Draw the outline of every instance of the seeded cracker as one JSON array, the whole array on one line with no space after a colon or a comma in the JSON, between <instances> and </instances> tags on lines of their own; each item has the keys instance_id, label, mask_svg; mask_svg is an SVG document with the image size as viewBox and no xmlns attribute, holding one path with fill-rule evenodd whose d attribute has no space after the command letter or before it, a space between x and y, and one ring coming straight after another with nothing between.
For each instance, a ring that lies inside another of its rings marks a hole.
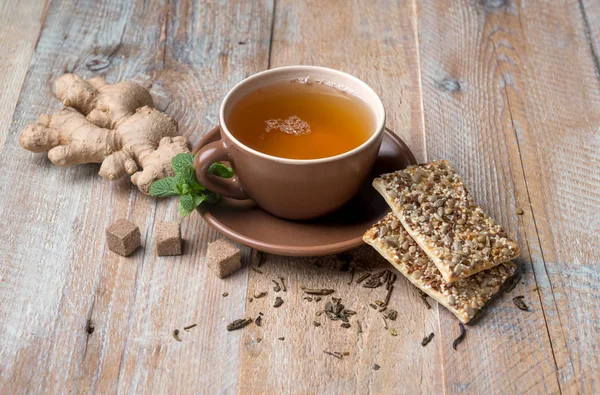
<instances>
[{"instance_id":1,"label":"seeded cracker","mask_svg":"<svg viewBox=\"0 0 600 395\"><path fill-rule=\"evenodd\" d=\"M450 310L454 314L464 323L469 322L475 314L500 288L503 283L516 272L516 265L512 262L502 263L495 267L467 278L451 283L445 281L437 267L417 245L403 227L399 225L395 215L391 213L377 223L363 236L363 240L375 248L378 252L398 269L409 281ZM386 231L382 235L381 228L385 227Z\"/></svg>"},{"instance_id":2,"label":"seeded cracker","mask_svg":"<svg viewBox=\"0 0 600 395\"><path fill-rule=\"evenodd\" d=\"M518 257L520 250L516 243L507 238L505 231L474 202L473 198L449 163L444 159L383 175L373 181L373 186L385 199L404 227L412 237L434 262L447 282L454 282Z\"/></svg>"}]
</instances>

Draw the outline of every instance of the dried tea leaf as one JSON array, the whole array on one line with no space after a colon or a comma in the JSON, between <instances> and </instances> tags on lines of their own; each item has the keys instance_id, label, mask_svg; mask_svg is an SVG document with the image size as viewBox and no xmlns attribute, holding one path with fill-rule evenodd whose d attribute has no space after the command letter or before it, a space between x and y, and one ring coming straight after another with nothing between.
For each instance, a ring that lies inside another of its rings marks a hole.
<instances>
[{"instance_id":1,"label":"dried tea leaf","mask_svg":"<svg viewBox=\"0 0 600 395\"><path fill-rule=\"evenodd\" d=\"M271 280L274 284L273 290L275 291L273 292L277 292L281 291L281 288L279 284L276 280Z\"/></svg>"},{"instance_id":2,"label":"dried tea leaf","mask_svg":"<svg viewBox=\"0 0 600 395\"><path fill-rule=\"evenodd\" d=\"M302 289L305 293L315 295L329 295L335 292L335 290L331 289L317 289L305 288L303 285Z\"/></svg>"},{"instance_id":3,"label":"dried tea leaf","mask_svg":"<svg viewBox=\"0 0 600 395\"><path fill-rule=\"evenodd\" d=\"M396 329L392 328L390 330L390 334L393 336L397 336L397 332Z\"/></svg>"},{"instance_id":4,"label":"dried tea leaf","mask_svg":"<svg viewBox=\"0 0 600 395\"><path fill-rule=\"evenodd\" d=\"M388 319L394 321L396 320L398 315L397 311L392 309L388 309L382 314Z\"/></svg>"},{"instance_id":5,"label":"dried tea leaf","mask_svg":"<svg viewBox=\"0 0 600 395\"><path fill-rule=\"evenodd\" d=\"M459 323L460 333L458 337L454 340L452 346L454 350L457 350L457 345L461 343L465 337L466 333L464 325L461 323Z\"/></svg>"},{"instance_id":6,"label":"dried tea leaf","mask_svg":"<svg viewBox=\"0 0 600 395\"><path fill-rule=\"evenodd\" d=\"M231 331L243 328L252 322L252 318L247 318L243 319L237 319L227 325L227 331Z\"/></svg>"},{"instance_id":7,"label":"dried tea leaf","mask_svg":"<svg viewBox=\"0 0 600 395\"><path fill-rule=\"evenodd\" d=\"M192 328L196 327L198 325L194 323L194 324L189 325L184 327L183 329L187 331Z\"/></svg>"},{"instance_id":8,"label":"dried tea leaf","mask_svg":"<svg viewBox=\"0 0 600 395\"><path fill-rule=\"evenodd\" d=\"M287 290L284 279L284 278L280 276L277 278L279 278L282 290L285 292L287 292Z\"/></svg>"},{"instance_id":9,"label":"dried tea leaf","mask_svg":"<svg viewBox=\"0 0 600 395\"><path fill-rule=\"evenodd\" d=\"M366 273L364 274L357 279L356 283L359 284L366 279L372 275L370 273Z\"/></svg>"},{"instance_id":10,"label":"dried tea leaf","mask_svg":"<svg viewBox=\"0 0 600 395\"><path fill-rule=\"evenodd\" d=\"M262 327L262 316L260 315L258 316L257 316L255 320L255 324L260 327L261 325Z\"/></svg>"},{"instance_id":11,"label":"dried tea leaf","mask_svg":"<svg viewBox=\"0 0 600 395\"><path fill-rule=\"evenodd\" d=\"M372 369L376 371L380 369L380 365L377 364L373 364Z\"/></svg>"},{"instance_id":12,"label":"dried tea leaf","mask_svg":"<svg viewBox=\"0 0 600 395\"><path fill-rule=\"evenodd\" d=\"M179 338L180 331L178 329L174 329L176 330L173 330L172 335L175 340L179 342L181 342L182 341L180 337Z\"/></svg>"},{"instance_id":13,"label":"dried tea leaf","mask_svg":"<svg viewBox=\"0 0 600 395\"><path fill-rule=\"evenodd\" d=\"M338 359L342 359L343 357L343 355L339 352L336 351L332 352L324 350L323 352L326 354L330 355Z\"/></svg>"},{"instance_id":14,"label":"dried tea leaf","mask_svg":"<svg viewBox=\"0 0 600 395\"><path fill-rule=\"evenodd\" d=\"M432 333L431 333L427 336L423 338L421 342L421 346L425 347L433 339L434 335L433 331Z\"/></svg>"},{"instance_id":15,"label":"dried tea leaf","mask_svg":"<svg viewBox=\"0 0 600 395\"><path fill-rule=\"evenodd\" d=\"M521 310L526 311L530 311L530 309L528 305L523 301L524 297L525 296L521 295L514 298L513 297L513 302L517 308L518 307Z\"/></svg>"},{"instance_id":16,"label":"dried tea leaf","mask_svg":"<svg viewBox=\"0 0 600 395\"><path fill-rule=\"evenodd\" d=\"M255 291L254 295L254 298L258 299L264 297L269 293L265 291L264 291L257 293Z\"/></svg>"},{"instance_id":17,"label":"dried tea leaf","mask_svg":"<svg viewBox=\"0 0 600 395\"><path fill-rule=\"evenodd\" d=\"M280 307L283 303L283 299L280 297L276 297L274 302L273 306L276 308Z\"/></svg>"}]
</instances>

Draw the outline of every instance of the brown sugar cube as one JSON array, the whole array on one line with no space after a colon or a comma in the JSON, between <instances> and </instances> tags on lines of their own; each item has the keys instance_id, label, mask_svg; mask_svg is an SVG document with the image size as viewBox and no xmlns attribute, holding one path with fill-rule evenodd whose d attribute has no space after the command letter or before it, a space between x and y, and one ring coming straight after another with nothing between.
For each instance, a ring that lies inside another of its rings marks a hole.
<instances>
[{"instance_id":1,"label":"brown sugar cube","mask_svg":"<svg viewBox=\"0 0 600 395\"><path fill-rule=\"evenodd\" d=\"M137 248L141 246L141 235L138 227L133 223L125 219L119 219L108 227L106 231L106 236L109 249L118 254L123 256L127 256L133 253Z\"/></svg>"},{"instance_id":2,"label":"brown sugar cube","mask_svg":"<svg viewBox=\"0 0 600 395\"><path fill-rule=\"evenodd\" d=\"M240 249L224 238L222 238L210 244L207 249L206 261L208 266L212 269L219 278L223 278L240 269L241 267L241 253Z\"/></svg>"},{"instance_id":3,"label":"brown sugar cube","mask_svg":"<svg viewBox=\"0 0 600 395\"><path fill-rule=\"evenodd\" d=\"M180 226L180 222L162 222L157 224L156 231L156 237L155 239L157 255L162 256L182 255L182 243Z\"/></svg>"}]
</instances>

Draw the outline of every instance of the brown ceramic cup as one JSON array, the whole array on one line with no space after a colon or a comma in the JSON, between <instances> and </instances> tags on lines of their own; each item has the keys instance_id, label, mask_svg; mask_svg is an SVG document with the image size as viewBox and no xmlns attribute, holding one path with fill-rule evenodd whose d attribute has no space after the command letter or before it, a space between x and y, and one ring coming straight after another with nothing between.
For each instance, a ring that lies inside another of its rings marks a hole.
<instances>
[{"instance_id":1,"label":"brown ceramic cup","mask_svg":"<svg viewBox=\"0 0 600 395\"><path fill-rule=\"evenodd\" d=\"M382 141L385 121L385 110L380 98L367 84L355 77L337 70L310 66L291 66L271 69L254 75L240 82L229 91L221 105L219 118L221 139L204 146L197 154L194 162L197 179L209 189L224 196L236 199L251 199L263 209L272 214L286 219L303 220L315 218L336 210L353 197L370 172L375 161ZM290 159L268 155L252 149L238 141L228 130L226 120L233 105L242 97L268 83L280 80L287 80L309 77L315 81L325 81L347 90L363 99L370 110L375 121L370 137L360 146L342 154L326 158L306 160ZM206 172L209 166L216 161L227 161L233 166L235 177L228 179L220 178Z\"/></svg>"}]
</instances>

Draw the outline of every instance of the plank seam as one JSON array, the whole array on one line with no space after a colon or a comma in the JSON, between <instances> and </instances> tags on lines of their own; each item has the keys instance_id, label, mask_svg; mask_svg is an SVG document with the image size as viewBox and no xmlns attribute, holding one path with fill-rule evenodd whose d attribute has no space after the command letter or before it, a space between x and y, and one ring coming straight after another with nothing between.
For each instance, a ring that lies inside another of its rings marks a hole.
<instances>
[{"instance_id":1,"label":"plank seam","mask_svg":"<svg viewBox=\"0 0 600 395\"><path fill-rule=\"evenodd\" d=\"M268 54L267 65L267 69L271 69L271 59L273 44L274 39L275 21L276 16L277 0L273 0L273 7L271 25L270 34L269 45Z\"/></svg>"},{"instance_id":2,"label":"plank seam","mask_svg":"<svg viewBox=\"0 0 600 395\"><path fill-rule=\"evenodd\" d=\"M515 137L525 188L526 193L532 216L532 218L536 232L543 265L547 276L554 304L562 331L562 323L560 319L560 315L553 290L553 288L547 269L538 229L532 204L527 179L525 176L525 172L521 150L518 136L514 122L510 100L505 86L503 88L507 103L512 126ZM546 330L553 359L556 371L556 378L560 394L562 394L562 389L558 373L559 370L551 334L549 329L547 316L542 299L540 290L537 291L545 323ZM530 256L532 262L530 250L529 241L525 227L523 227L528 251ZM496 43L492 38L493 50L497 60ZM538 287L538 282L535 270L532 271L536 285Z\"/></svg>"},{"instance_id":3,"label":"plank seam","mask_svg":"<svg viewBox=\"0 0 600 395\"><path fill-rule=\"evenodd\" d=\"M582 0L578 0L578 4L583 21L584 27L584 31L587 43L588 43L592 60L594 64L594 70L596 75L600 80L600 62L597 54L594 48L591 30L590 26L585 9Z\"/></svg>"}]
</instances>

